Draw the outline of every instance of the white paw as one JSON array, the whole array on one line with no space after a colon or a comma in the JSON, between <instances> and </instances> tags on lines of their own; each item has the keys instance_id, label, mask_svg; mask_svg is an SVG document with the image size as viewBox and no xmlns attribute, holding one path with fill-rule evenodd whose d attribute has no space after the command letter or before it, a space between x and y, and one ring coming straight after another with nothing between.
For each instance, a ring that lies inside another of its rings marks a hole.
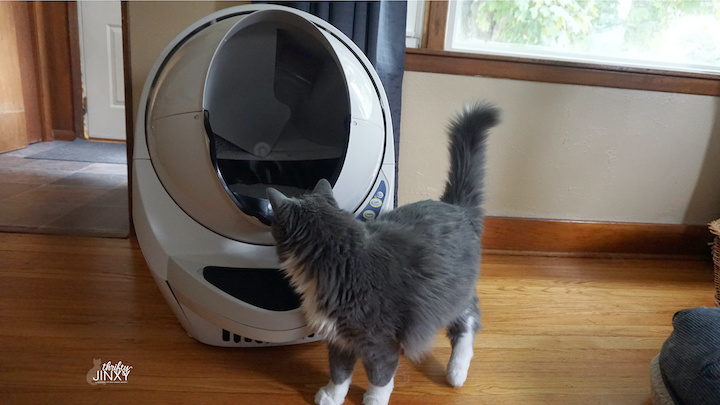
<instances>
[{"instance_id":1,"label":"white paw","mask_svg":"<svg viewBox=\"0 0 720 405\"><path fill-rule=\"evenodd\" d=\"M466 381L471 360L474 354L472 343L472 335L465 333L458 341L453 349L447 369L447 381L454 387L461 387L464 383Z\"/></svg>"},{"instance_id":2,"label":"white paw","mask_svg":"<svg viewBox=\"0 0 720 405\"><path fill-rule=\"evenodd\" d=\"M388 405L389 400L389 396L387 396L387 398L383 396L374 395L370 395L366 393L363 398L363 405Z\"/></svg>"},{"instance_id":3,"label":"white paw","mask_svg":"<svg viewBox=\"0 0 720 405\"><path fill-rule=\"evenodd\" d=\"M363 405L388 405L389 399L394 387L394 381L390 379L390 382L384 386L375 386L370 383L368 389L364 395L363 400Z\"/></svg>"},{"instance_id":4,"label":"white paw","mask_svg":"<svg viewBox=\"0 0 720 405\"><path fill-rule=\"evenodd\" d=\"M320 405L340 405L344 402L344 398L339 401L332 397L325 389L326 388L322 388L315 394L315 404Z\"/></svg>"},{"instance_id":5,"label":"white paw","mask_svg":"<svg viewBox=\"0 0 720 405\"><path fill-rule=\"evenodd\" d=\"M378 398L374 396L372 396L364 395L363 401L363 405L387 405L389 401L385 401L381 398Z\"/></svg>"},{"instance_id":6,"label":"white paw","mask_svg":"<svg viewBox=\"0 0 720 405\"><path fill-rule=\"evenodd\" d=\"M468 371L468 367L461 367L454 363L450 363L448 367L447 374L447 380L451 386L456 387L461 387L467 379Z\"/></svg>"},{"instance_id":7,"label":"white paw","mask_svg":"<svg viewBox=\"0 0 720 405\"><path fill-rule=\"evenodd\" d=\"M349 389L350 379L349 379L344 383L337 385L331 382L326 386L321 388L315 395L315 403L318 405L339 405L343 403Z\"/></svg>"}]
</instances>

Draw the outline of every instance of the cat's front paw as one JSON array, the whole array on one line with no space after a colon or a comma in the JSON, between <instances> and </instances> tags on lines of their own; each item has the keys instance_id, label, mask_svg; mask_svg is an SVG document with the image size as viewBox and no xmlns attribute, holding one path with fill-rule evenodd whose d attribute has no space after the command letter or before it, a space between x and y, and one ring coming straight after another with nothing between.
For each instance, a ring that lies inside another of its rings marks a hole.
<instances>
[{"instance_id":1,"label":"cat's front paw","mask_svg":"<svg viewBox=\"0 0 720 405\"><path fill-rule=\"evenodd\" d=\"M393 379L388 384L384 386L375 386L370 383L368 389L364 395L363 400L363 405L388 405L390 396L393 390L394 386Z\"/></svg>"},{"instance_id":2,"label":"cat's front paw","mask_svg":"<svg viewBox=\"0 0 720 405\"><path fill-rule=\"evenodd\" d=\"M389 401L382 398L377 398L379 397L365 395L363 399L363 405L388 405Z\"/></svg>"},{"instance_id":3,"label":"cat's front paw","mask_svg":"<svg viewBox=\"0 0 720 405\"><path fill-rule=\"evenodd\" d=\"M339 405L344 402L344 398L337 399L333 397L331 393L330 393L323 387L316 393L315 398L315 404L320 405Z\"/></svg>"},{"instance_id":4,"label":"cat's front paw","mask_svg":"<svg viewBox=\"0 0 720 405\"><path fill-rule=\"evenodd\" d=\"M318 405L339 405L343 403L349 387L349 381L343 384L337 385L331 382L326 386L321 388L315 395L315 403Z\"/></svg>"},{"instance_id":5,"label":"cat's front paw","mask_svg":"<svg viewBox=\"0 0 720 405\"><path fill-rule=\"evenodd\" d=\"M451 365L447 371L447 380L450 385L454 387L461 387L467 379L468 373L468 369L466 368L455 365Z\"/></svg>"},{"instance_id":6,"label":"cat's front paw","mask_svg":"<svg viewBox=\"0 0 720 405\"><path fill-rule=\"evenodd\" d=\"M465 338L467 339L460 339L454 348L450 360L448 364L446 377L449 384L454 387L461 387L465 382L467 378L470 365L473 355L472 340Z\"/></svg>"}]
</instances>

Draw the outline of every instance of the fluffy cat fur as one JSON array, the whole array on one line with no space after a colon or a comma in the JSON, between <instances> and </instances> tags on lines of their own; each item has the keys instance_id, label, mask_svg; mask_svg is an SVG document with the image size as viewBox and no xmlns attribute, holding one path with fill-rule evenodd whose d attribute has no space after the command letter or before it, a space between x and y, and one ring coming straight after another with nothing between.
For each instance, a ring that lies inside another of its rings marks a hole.
<instances>
[{"instance_id":1,"label":"fluffy cat fur","mask_svg":"<svg viewBox=\"0 0 720 405\"><path fill-rule=\"evenodd\" d=\"M271 187L267 192L275 215L271 228L283 270L302 299L302 309L311 327L323 335L328 344L331 382L319 390L315 398L317 404L329 405L342 403L347 393L356 360L361 359L370 382L363 404L388 404L401 351L412 361L419 361L430 348L438 329L445 328L452 345L452 355L448 364L447 377L451 385L460 386L464 383L473 353L472 343L476 332L481 326L476 287L479 270L485 147L488 129L498 123L498 111L487 103L467 107L449 123L450 172L441 201L423 201L402 206L371 221L363 222L338 207L328 182L322 179L312 192L298 198L289 198Z\"/></svg>"}]
</instances>

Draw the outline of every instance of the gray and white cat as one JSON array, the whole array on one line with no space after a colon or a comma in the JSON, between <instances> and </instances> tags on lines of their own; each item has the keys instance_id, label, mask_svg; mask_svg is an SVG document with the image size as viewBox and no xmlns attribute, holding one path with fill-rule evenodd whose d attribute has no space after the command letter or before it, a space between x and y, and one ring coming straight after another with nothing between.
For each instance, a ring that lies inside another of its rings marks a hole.
<instances>
[{"instance_id":1,"label":"gray and white cat","mask_svg":"<svg viewBox=\"0 0 720 405\"><path fill-rule=\"evenodd\" d=\"M371 221L363 222L338 207L328 182L322 179L312 192L298 198L289 198L273 188L266 190L275 215L271 228L283 270L302 299L301 307L311 327L324 336L328 344L331 381L315 395L315 403L324 405L341 404L346 396L357 359L362 360L369 382L363 404L388 404L401 351L412 361L419 361L429 350L438 329L445 328L452 345L452 353L447 369L447 380L452 386L461 387L465 381L472 356L475 332L481 327L476 287L479 270L482 212L485 144L488 129L497 124L499 111L487 104L477 104L467 107L452 120L449 127L451 170L441 201L428 200L402 206Z\"/></svg>"}]
</instances>

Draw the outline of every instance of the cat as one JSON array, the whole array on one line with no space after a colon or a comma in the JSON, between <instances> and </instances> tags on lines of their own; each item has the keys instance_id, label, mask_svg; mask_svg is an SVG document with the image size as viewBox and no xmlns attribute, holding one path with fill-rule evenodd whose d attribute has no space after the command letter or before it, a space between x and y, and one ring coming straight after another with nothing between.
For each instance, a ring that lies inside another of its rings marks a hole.
<instances>
[{"instance_id":1,"label":"cat","mask_svg":"<svg viewBox=\"0 0 720 405\"><path fill-rule=\"evenodd\" d=\"M476 287L479 271L485 151L488 130L498 123L499 110L487 103L469 105L449 123L450 172L440 201L426 200L402 206L365 223L338 207L328 180L319 180L313 191L296 198L288 197L270 187L267 193L273 212L271 232L275 240L281 268L301 298L301 308L310 326L327 341L331 379L315 396L316 405L342 404L347 394L356 361L361 359L370 384L363 398L364 405L387 404L394 386L393 381L401 353L416 363L428 352L438 330L445 328L453 347L447 370L447 380L453 386L463 386L473 354L473 339L481 326Z\"/></svg>"},{"instance_id":2,"label":"cat","mask_svg":"<svg viewBox=\"0 0 720 405\"><path fill-rule=\"evenodd\" d=\"M98 384L97 380L96 379L98 376L98 372L102 367L101 363L101 359L93 359L94 366L87 372L86 376L86 380L90 385L94 385Z\"/></svg>"}]
</instances>

